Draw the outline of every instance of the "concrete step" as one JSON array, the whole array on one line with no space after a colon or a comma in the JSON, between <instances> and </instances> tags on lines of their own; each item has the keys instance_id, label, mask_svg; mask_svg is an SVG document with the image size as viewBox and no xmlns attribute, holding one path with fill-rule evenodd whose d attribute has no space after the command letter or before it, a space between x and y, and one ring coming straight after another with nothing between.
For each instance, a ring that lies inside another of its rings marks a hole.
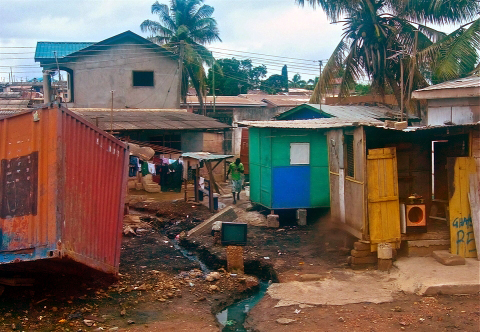
<instances>
[{"instance_id":1,"label":"concrete step","mask_svg":"<svg viewBox=\"0 0 480 332\"><path fill-rule=\"evenodd\" d=\"M431 256L433 251L440 250L448 250L450 247L450 239L437 239L435 240L416 240L406 241L406 252L408 257L424 257Z\"/></svg>"}]
</instances>

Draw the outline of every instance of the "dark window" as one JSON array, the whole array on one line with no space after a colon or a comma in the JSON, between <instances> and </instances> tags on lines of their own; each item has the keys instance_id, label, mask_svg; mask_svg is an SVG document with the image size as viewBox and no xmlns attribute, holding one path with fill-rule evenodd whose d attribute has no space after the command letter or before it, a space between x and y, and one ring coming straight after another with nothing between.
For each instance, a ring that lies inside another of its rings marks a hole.
<instances>
[{"instance_id":1,"label":"dark window","mask_svg":"<svg viewBox=\"0 0 480 332\"><path fill-rule=\"evenodd\" d=\"M344 137L345 151L345 157L346 175L353 178L355 177L354 156L354 139L353 135L345 135Z\"/></svg>"},{"instance_id":2,"label":"dark window","mask_svg":"<svg viewBox=\"0 0 480 332\"><path fill-rule=\"evenodd\" d=\"M152 71L133 71L133 86L140 87L145 87L154 86L154 72Z\"/></svg>"}]
</instances>

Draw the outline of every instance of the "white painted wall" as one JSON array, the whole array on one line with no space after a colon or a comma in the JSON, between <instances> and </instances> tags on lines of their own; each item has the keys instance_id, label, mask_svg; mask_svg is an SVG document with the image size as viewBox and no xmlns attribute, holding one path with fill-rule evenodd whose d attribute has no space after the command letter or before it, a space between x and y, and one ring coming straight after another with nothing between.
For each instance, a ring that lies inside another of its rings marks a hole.
<instances>
[{"instance_id":1,"label":"white painted wall","mask_svg":"<svg viewBox=\"0 0 480 332\"><path fill-rule=\"evenodd\" d=\"M480 98L448 98L444 99L436 99L428 100L428 104L427 125L443 125L447 122L451 122L455 124L461 124L474 123L480 121Z\"/></svg>"}]
</instances>

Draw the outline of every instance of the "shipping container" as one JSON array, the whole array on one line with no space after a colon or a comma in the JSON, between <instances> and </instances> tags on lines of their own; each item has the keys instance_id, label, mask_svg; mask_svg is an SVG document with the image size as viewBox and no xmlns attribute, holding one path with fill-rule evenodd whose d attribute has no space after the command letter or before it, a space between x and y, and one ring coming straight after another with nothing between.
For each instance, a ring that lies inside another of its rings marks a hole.
<instances>
[{"instance_id":1,"label":"shipping container","mask_svg":"<svg viewBox=\"0 0 480 332\"><path fill-rule=\"evenodd\" d=\"M62 268L68 266L87 266L109 274L117 274L119 265L123 211L127 172L128 150L125 144L67 109L53 105L17 114L0 120L0 270L17 270L25 266L41 269Z\"/></svg>"}]
</instances>

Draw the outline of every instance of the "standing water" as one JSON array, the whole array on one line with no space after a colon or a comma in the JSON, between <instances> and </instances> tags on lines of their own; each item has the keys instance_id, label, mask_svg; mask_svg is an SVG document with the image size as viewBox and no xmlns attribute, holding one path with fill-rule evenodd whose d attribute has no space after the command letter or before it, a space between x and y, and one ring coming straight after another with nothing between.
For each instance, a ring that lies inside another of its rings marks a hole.
<instances>
[{"instance_id":1,"label":"standing water","mask_svg":"<svg viewBox=\"0 0 480 332\"><path fill-rule=\"evenodd\" d=\"M260 281L259 291L253 295L243 300L233 304L222 311L216 315L217 320L223 327L221 332L245 332L247 331L243 325L249 312L265 295L267 290L270 283L264 281Z\"/></svg>"},{"instance_id":2,"label":"standing water","mask_svg":"<svg viewBox=\"0 0 480 332\"><path fill-rule=\"evenodd\" d=\"M234 303L216 315L217 320L222 326L222 332L245 332L247 331L243 325L249 312L264 296L271 282L261 281L259 283L259 290L251 296L241 301ZM204 274L207 274L211 272L205 264L195 255L186 250L179 245L177 239L172 241L174 248L181 252L186 258L199 264Z\"/></svg>"}]
</instances>

